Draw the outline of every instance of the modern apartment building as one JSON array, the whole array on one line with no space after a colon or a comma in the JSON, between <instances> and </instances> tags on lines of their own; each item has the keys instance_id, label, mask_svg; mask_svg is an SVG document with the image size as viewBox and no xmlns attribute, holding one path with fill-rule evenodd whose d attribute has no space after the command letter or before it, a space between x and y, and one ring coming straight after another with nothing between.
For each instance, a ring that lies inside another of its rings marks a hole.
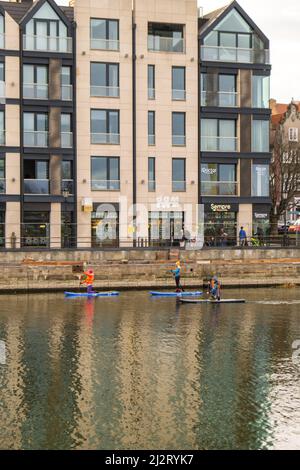
<instances>
[{"instance_id":1,"label":"modern apartment building","mask_svg":"<svg viewBox=\"0 0 300 470\"><path fill-rule=\"evenodd\" d=\"M233 244L240 224L250 231L257 217L268 217L270 203L268 187L269 149L269 41L236 2L205 16L200 15L195 0L70 0L70 7L60 7L52 0L0 1L0 244L5 248L37 247L62 248L174 244L178 243L185 227L195 236L198 230L197 205L203 203L206 238L214 238L220 228L224 228Z\"/></svg>"}]
</instances>

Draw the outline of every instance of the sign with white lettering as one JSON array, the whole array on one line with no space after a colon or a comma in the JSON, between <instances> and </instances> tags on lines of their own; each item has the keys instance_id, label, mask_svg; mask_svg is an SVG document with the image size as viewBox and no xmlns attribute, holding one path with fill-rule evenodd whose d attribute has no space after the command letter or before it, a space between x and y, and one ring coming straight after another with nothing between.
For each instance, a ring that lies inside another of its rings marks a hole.
<instances>
[{"instance_id":1,"label":"sign with white lettering","mask_svg":"<svg viewBox=\"0 0 300 470\"><path fill-rule=\"evenodd\" d=\"M211 204L211 206L210 207L213 212L228 212L232 209L230 204Z\"/></svg>"}]
</instances>

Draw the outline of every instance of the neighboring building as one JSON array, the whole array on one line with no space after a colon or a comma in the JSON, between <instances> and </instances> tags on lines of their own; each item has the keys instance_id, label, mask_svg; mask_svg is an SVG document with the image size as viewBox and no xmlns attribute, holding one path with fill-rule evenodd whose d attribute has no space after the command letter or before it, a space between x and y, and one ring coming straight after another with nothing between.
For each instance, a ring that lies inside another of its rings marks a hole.
<instances>
[{"instance_id":1,"label":"neighboring building","mask_svg":"<svg viewBox=\"0 0 300 470\"><path fill-rule=\"evenodd\" d=\"M278 103L275 99L270 100L270 105L272 112L272 122L271 147L272 145L272 140L276 132L282 133L291 151L293 150L293 146L296 146L299 154L300 142L300 102L292 100L289 104ZM299 187L287 212L286 213L286 220L292 222L298 219L300 215L300 180L299 183ZM286 164L289 164L288 158L286 162ZM283 195L278 194L279 198Z\"/></svg>"},{"instance_id":2,"label":"neighboring building","mask_svg":"<svg viewBox=\"0 0 300 470\"><path fill-rule=\"evenodd\" d=\"M236 2L199 19L197 0L89 0L72 0L69 7L58 7L53 0L0 2L0 244L12 247L16 236L17 247L94 247L147 244L178 243L186 226L195 234L197 230L195 214L197 204L204 204L207 235L224 228L234 243L240 225L244 225L250 235L257 218L268 217L270 205L268 182L270 155L269 142L269 41ZM144 223L136 225L136 211L144 213ZM136 203L138 208L128 218L128 209Z\"/></svg>"}]
</instances>

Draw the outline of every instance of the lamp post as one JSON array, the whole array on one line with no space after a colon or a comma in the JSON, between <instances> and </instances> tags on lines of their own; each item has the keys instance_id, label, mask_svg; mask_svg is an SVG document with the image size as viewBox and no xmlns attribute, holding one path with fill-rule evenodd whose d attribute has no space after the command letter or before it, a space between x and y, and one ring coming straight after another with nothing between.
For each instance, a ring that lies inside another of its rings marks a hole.
<instances>
[{"instance_id":1,"label":"lamp post","mask_svg":"<svg viewBox=\"0 0 300 470\"><path fill-rule=\"evenodd\" d=\"M285 193L283 193L283 200L285 201L284 206L284 236L283 245L286 246L287 246L288 239L287 238L287 216L286 218L287 208L286 204L287 198L287 194Z\"/></svg>"}]
</instances>

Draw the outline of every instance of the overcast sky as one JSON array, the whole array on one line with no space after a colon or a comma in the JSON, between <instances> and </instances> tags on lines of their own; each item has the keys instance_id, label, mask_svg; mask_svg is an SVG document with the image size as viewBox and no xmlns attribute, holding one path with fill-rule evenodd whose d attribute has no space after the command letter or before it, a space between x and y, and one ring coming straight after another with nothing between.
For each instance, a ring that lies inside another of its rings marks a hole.
<instances>
[{"instance_id":1,"label":"overcast sky","mask_svg":"<svg viewBox=\"0 0 300 470\"><path fill-rule=\"evenodd\" d=\"M280 102L288 102L293 98L300 101L300 0L239 0L239 3L270 40L271 50L272 75L271 84L271 97L276 99ZM204 14L230 3L228 0L198 0L198 4L204 8ZM56 0L60 4L68 4L68 0Z\"/></svg>"}]
</instances>

